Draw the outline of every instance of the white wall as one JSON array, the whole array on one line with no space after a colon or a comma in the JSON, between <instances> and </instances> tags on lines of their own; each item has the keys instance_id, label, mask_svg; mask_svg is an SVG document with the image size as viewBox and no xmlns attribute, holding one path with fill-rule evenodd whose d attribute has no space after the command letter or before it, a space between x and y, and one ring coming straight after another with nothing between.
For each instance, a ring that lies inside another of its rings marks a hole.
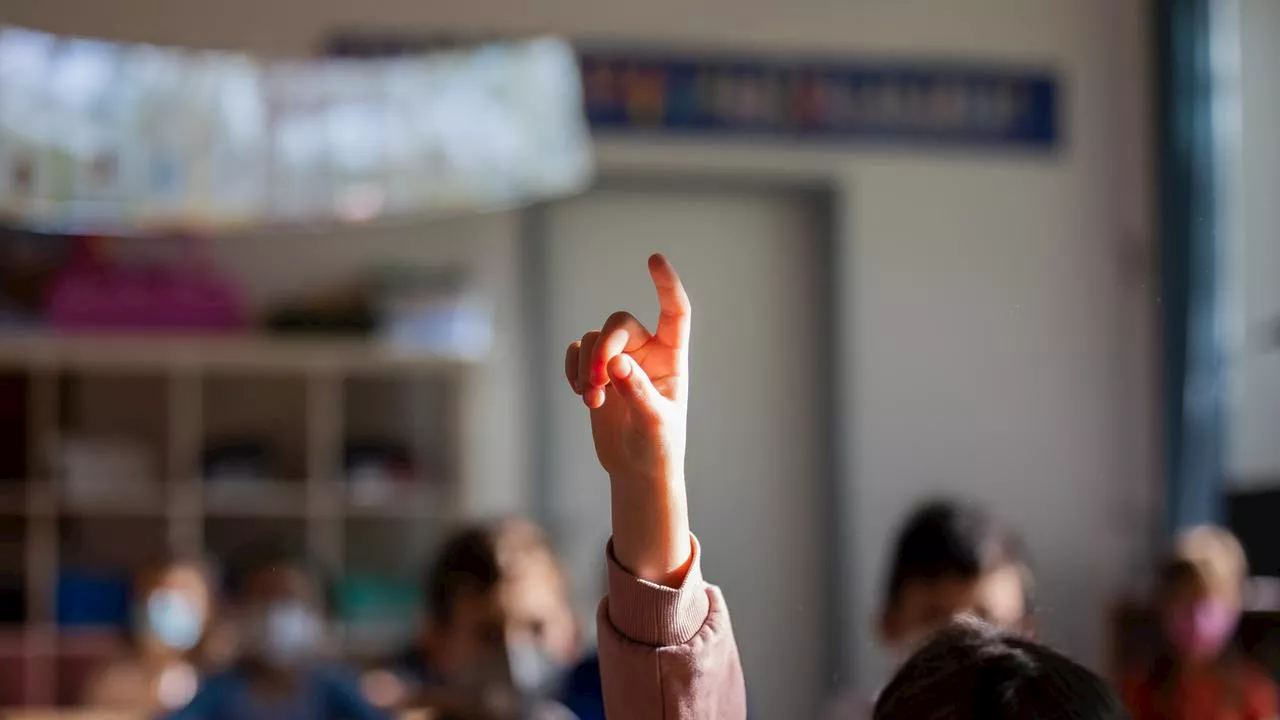
<instances>
[{"instance_id":1,"label":"white wall","mask_svg":"<svg viewBox=\"0 0 1280 720\"><path fill-rule=\"evenodd\" d=\"M1230 477L1241 487L1275 486L1280 480L1280 445L1275 440L1280 421L1280 366L1275 334L1280 317L1280 207L1275 198L1280 184L1280 144L1275 141L1275 129L1280 123L1280 79L1274 71L1280 66L1280 4L1270 0L1236 0L1239 75L1224 102L1238 104L1238 137L1228 138L1234 195L1224 199L1232 216L1230 280L1232 325L1236 331L1231 359L1232 391L1228 411L1230 425L1228 451Z\"/></svg>"},{"instance_id":2,"label":"white wall","mask_svg":"<svg viewBox=\"0 0 1280 720\"><path fill-rule=\"evenodd\" d=\"M832 148L802 150L614 141L602 149L607 168L718 167L836 178L848 208L842 235L844 347L850 382L842 404L855 430L847 445L852 572L847 579L858 659L870 659L870 625L886 542L901 514L917 499L940 488L981 497L1025 530L1040 571L1047 637L1090 661L1101 661L1105 606L1146 567L1155 482L1152 323L1149 246L1147 27L1145 0L702 0L656 0L608 5L577 0L537 2L386 0L358 3L329 0L118 0L85 4L77 0L7 0L1 19L57 31L91 33L123 39L249 49L274 55L312 52L326 32L341 27L446 27L513 31L554 30L591 37L712 44L742 49L1012 60L1053 67L1064 80L1065 143L1054 156ZM867 683L881 673L878 665L863 661L857 674Z\"/></svg>"}]
</instances>

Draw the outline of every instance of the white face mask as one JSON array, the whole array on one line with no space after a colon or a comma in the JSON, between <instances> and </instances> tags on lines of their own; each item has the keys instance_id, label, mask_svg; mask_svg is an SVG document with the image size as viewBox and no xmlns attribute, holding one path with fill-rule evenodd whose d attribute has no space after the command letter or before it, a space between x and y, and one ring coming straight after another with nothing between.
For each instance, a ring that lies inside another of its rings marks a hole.
<instances>
[{"instance_id":1,"label":"white face mask","mask_svg":"<svg viewBox=\"0 0 1280 720\"><path fill-rule=\"evenodd\" d=\"M518 691L526 697L542 697L551 692L552 687L559 678L562 668L542 648L530 641L511 642L507 648L507 657L512 681Z\"/></svg>"},{"instance_id":2,"label":"white face mask","mask_svg":"<svg viewBox=\"0 0 1280 720\"><path fill-rule=\"evenodd\" d=\"M203 633L204 615L199 608L180 592L168 589L160 589L153 592L147 599L145 607L141 608L143 625L149 633L166 646L180 652L189 651L197 645Z\"/></svg>"},{"instance_id":3,"label":"white face mask","mask_svg":"<svg viewBox=\"0 0 1280 720\"><path fill-rule=\"evenodd\" d=\"M301 601L282 601L273 603L251 615L246 628L246 642L260 660L274 667L281 668L294 667L311 659L317 651L322 640L323 630L320 618Z\"/></svg>"},{"instance_id":4,"label":"white face mask","mask_svg":"<svg viewBox=\"0 0 1280 720\"><path fill-rule=\"evenodd\" d=\"M540 707L545 699L554 694L555 684L560 678L562 668L535 643L527 640L519 640L491 650L460 674L456 680L459 687L465 688L464 694L471 695L491 718L529 718L535 716L534 709Z\"/></svg>"}]
</instances>

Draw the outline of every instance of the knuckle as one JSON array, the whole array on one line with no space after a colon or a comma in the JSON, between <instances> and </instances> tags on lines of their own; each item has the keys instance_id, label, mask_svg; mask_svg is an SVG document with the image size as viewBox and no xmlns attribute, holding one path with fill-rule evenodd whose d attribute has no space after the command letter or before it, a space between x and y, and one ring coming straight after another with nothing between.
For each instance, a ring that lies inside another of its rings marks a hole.
<instances>
[{"instance_id":1,"label":"knuckle","mask_svg":"<svg viewBox=\"0 0 1280 720\"><path fill-rule=\"evenodd\" d=\"M605 325L606 328L613 328L627 324L632 320L632 316L629 312L623 311L616 311L607 318Z\"/></svg>"}]
</instances>

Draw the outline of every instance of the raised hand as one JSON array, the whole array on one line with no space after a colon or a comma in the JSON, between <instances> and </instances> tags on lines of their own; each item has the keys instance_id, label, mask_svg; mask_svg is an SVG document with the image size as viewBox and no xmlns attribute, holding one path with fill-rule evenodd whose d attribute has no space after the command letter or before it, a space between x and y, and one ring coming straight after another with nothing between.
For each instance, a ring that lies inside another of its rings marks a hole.
<instances>
[{"instance_id":1,"label":"raised hand","mask_svg":"<svg viewBox=\"0 0 1280 720\"><path fill-rule=\"evenodd\" d=\"M590 410L591 427L597 457L611 479L615 557L636 576L667 584L678 583L691 557L684 475L688 381L688 356L691 316L689 299L673 267L662 255L651 256L647 265L658 295L660 315L653 334L629 312L614 312L600 329L588 332L568 347L565 361L566 379Z\"/></svg>"}]
</instances>

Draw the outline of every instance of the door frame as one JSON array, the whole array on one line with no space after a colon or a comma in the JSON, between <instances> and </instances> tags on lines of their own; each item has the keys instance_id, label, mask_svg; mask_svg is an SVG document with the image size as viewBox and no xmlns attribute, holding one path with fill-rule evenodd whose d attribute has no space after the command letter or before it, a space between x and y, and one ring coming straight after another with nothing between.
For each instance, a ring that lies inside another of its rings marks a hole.
<instances>
[{"instance_id":1,"label":"door frame","mask_svg":"<svg viewBox=\"0 0 1280 720\"><path fill-rule=\"evenodd\" d=\"M818 346L815 371L820 391L815 394L821 431L817 439L818 467L817 547L821 548L819 589L822 601L822 668L831 693L837 692L854 673L855 612L852 591L855 556L850 523L853 495L850 448L854 425L841 400L849 396L853 360L846 340L853 320L843 310L851 292L844 275L848 214L843 183L831 173L792 175L769 170L743 172L737 169L683 171L671 169L633 168L605 170L586 192L620 190L667 195L748 192L796 196L811 204L818 231L813 235L813 303ZM521 211L519 233L524 337L529 359L526 376L531 390L527 423L533 467L527 504L533 517L552 533L553 450L557 436L554 424L544 421L556 388L546 386L545 378L553 377L559 366L553 362L560 340L550 337L549 280L550 203L541 203Z\"/></svg>"}]
</instances>

